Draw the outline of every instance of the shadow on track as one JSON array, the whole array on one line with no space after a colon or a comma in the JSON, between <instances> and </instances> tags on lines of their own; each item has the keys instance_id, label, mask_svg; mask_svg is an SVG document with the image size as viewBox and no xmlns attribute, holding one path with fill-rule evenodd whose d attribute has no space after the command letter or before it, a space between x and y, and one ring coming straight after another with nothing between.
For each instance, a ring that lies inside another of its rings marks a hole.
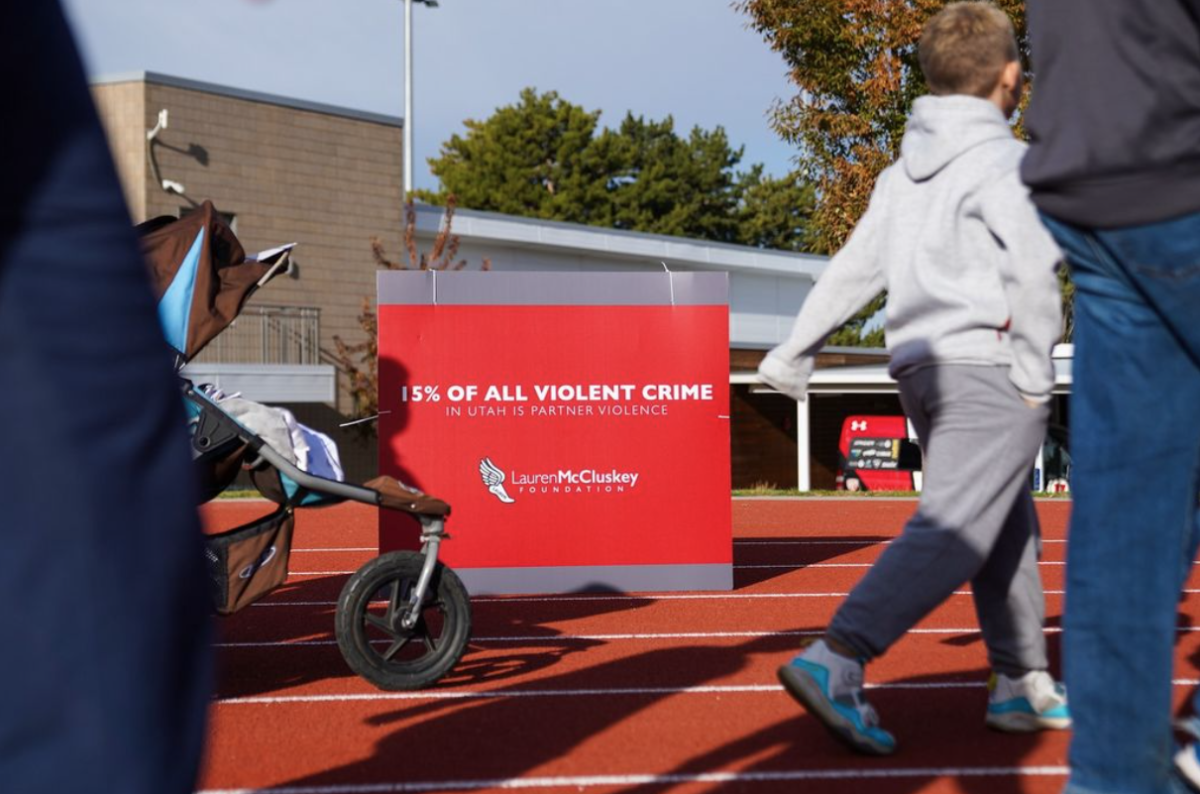
<instances>
[{"instance_id":1,"label":"shadow on track","mask_svg":"<svg viewBox=\"0 0 1200 794\"><path fill-rule=\"evenodd\" d=\"M572 752L621 723L673 697L688 697L673 690L701 685L733 676L745 669L754 654L782 654L795 647L795 636L768 634L731 647L691 645L653 650L639 655L613 660L513 687L512 696L432 704L414 709L399 709L373 717L369 723L376 726L404 723L400 728L378 741L370 758L279 785L286 787L312 787L354 784L518 778ZM569 695L528 696L527 692L581 692L623 687L644 691ZM664 726L664 730L695 730L694 726ZM613 768L627 766L610 757ZM505 688L490 691L503 696ZM429 719L430 711L443 712Z\"/></svg>"},{"instance_id":2,"label":"shadow on track","mask_svg":"<svg viewBox=\"0 0 1200 794\"><path fill-rule=\"evenodd\" d=\"M682 779L622 788L622 794L655 794L694 786L696 776L734 771L743 779L707 784L705 791L752 791L756 794L775 792L816 791L850 794L866 790L876 794L912 794L930 789L937 780L953 780L953 787L939 788L978 794L1027 794L1027 781L1016 775L970 775L934 777L926 770L974 768L1010 769L1024 765L1046 765L1046 759L1030 760L1030 755L1049 746L1056 748L1053 764L1065 764L1065 740L1048 734L1002 734L984 727L987 668L910 677L888 683L898 688L873 689L868 695L880 713L884 725L896 735L899 747L896 755L881 758L857 755L829 736L821 724L780 691L778 697L792 715L658 774ZM965 689L922 689L927 685L948 682L979 684ZM784 777L799 771L815 772L819 777ZM1054 777L1054 791L1063 781ZM884 776L882 770L900 770ZM765 704L773 712L778 704Z\"/></svg>"},{"instance_id":3,"label":"shadow on track","mask_svg":"<svg viewBox=\"0 0 1200 794\"><path fill-rule=\"evenodd\" d=\"M546 765L574 753L581 762L581 774L649 773L684 777L735 770L751 774L809 769L830 770L911 769L1020 766L1048 744L1062 751L1051 763L1064 763L1065 740L1040 736L994 734L983 726L987 669L962 670L908 678L898 683L916 687L873 690L872 698L901 742L901 753L888 759L866 759L843 748L781 691L755 694L754 708L770 715L786 715L666 770L644 759L656 747L706 746L702 737L741 714L713 699L696 702L696 721L664 720L659 737L643 733L643 743L628 747L635 761L614 754L604 734L635 715L654 723L654 710L668 699L694 697L676 690L728 680L748 668L757 654L785 657L796 649L795 636L771 633L734 646L689 646L661 649L607 662L511 688L490 691L499 697L468 701L440 702L391 711L368 719L370 726L402 725L378 741L370 758L281 784L284 788L407 783L508 780L538 774ZM852 778L841 782L787 780L704 784L706 790L797 791L861 791L866 780ZM1015 776L963 777L955 780L959 790L981 794L1023 794L1026 782ZM910 794L927 789L933 778L916 776L869 780L870 791ZM694 787L695 780L630 787L623 790L640 793ZM921 685L949 680L971 684L967 689L922 689ZM602 687L640 689L644 691L595 694ZM559 693L542 697L527 694L536 691ZM588 753L605 753L589 763Z\"/></svg>"},{"instance_id":4,"label":"shadow on track","mask_svg":"<svg viewBox=\"0 0 1200 794\"><path fill-rule=\"evenodd\" d=\"M218 657L218 698L257 696L351 675L333 641L335 603L347 578L341 575L290 581L264 601L217 622L222 642L261 643L320 642L328 645L282 648L278 645L219 649ZM547 643L563 633L554 626L603 615L634 610L656 603L654 595L626 595L616 592L597 592L593 589L585 594L472 599L473 637L529 637L528 644L504 643L505 652L497 652L497 645L472 641L459 665L438 686L477 686L530 674L552 666L569 655L601 643L578 640L566 646ZM891 539L882 535L810 538L772 537L739 539L734 549L734 565L773 564L781 568L752 568L735 570L735 590L742 590L803 569L807 565L832 559Z\"/></svg>"},{"instance_id":5,"label":"shadow on track","mask_svg":"<svg viewBox=\"0 0 1200 794\"><path fill-rule=\"evenodd\" d=\"M335 602L346 579L343 575L289 582L266 600L219 621L219 643L240 643L244 646L218 648L217 698L231 698L270 694L330 679L353 678L334 641ZM629 598L596 594L594 590L587 595L566 595L553 600L476 599L472 605L475 637L516 637L524 641L506 642L499 653L495 644L471 641L461 662L435 686L440 688L486 684L537 672L553 665L565 657L602 643L577 639L566 645L554 642L563 632L552 626L635 609L654 603L654 598ZM323 643L289 648L278 644L306 642Z\"/></svg>"},{"instance_id":6,"label":"shadow on track","mask_svg":"<svg viewBox=\"0 0 1200 794\"><path fill-rule=\"evenodd\" d=\"M820 563L853 553L893 540L893 536L863 536L857 535L822 537L796 536L773 536L738 538L734 544L734 590L740 590L764 583L783 576L791 575L807 566ZM752 567L760 565L773 567Z\"/></svg>"}]
</instances>

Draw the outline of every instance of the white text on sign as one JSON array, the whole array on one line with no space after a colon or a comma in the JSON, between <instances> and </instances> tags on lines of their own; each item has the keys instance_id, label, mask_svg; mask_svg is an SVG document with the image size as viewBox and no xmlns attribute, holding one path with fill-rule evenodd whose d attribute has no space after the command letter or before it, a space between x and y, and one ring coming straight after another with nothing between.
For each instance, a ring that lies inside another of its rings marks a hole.
<instances>
[{"instance_id":1,"label":"white text on sign","mask_svg":"<svg viewBox=\"0 0 1200 794\"><path fill-rule=\"evenodd\" d=\"M631 402L638 400L658 402L709 401L714 400L714 385L705 384L536 384L527 389L523 384L469 385L449 385L444 392L446 400L453 403L489 402L494 403L513 403L530 402L530 394L538 402L563 403L610 402ZM401 402L441 402L443 393L440 385L406 385L401 387Z\"/></svg>"}]
</instances>

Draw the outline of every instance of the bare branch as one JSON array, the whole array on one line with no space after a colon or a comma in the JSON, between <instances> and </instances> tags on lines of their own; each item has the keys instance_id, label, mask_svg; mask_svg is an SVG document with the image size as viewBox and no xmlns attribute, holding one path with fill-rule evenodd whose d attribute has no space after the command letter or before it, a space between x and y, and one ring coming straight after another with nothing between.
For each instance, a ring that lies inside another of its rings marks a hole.
<instances>
[{"instance_id":1,"label":"bare branch","mask_svg":"<svg viewBox=\"0 0 1200 794\"><path fill-rule=\"evenodd\" d=\"M370 297L364 297L357 320L363 334L363 341L351 345L339 336L334 335L335 360L348 381L348 391L354 403L356 413L361 416L378 414L378 314ZM418 251L416 239L416 209L411 200L406 204L403 242L408 258L408 264L388 259L381 238L371 236L370 243L373 260L378 268L393 270L421 269L462 270L467 266L466 260L454 261L459 245L459 237L451 232L456 200L452 195L448 200L444 224L429 254ZM367 423L357 426L362 432L375 433L374 424ZM485 271L492 269L490 260L484 259L480 268Z\"/></svg>"}]
</instances>

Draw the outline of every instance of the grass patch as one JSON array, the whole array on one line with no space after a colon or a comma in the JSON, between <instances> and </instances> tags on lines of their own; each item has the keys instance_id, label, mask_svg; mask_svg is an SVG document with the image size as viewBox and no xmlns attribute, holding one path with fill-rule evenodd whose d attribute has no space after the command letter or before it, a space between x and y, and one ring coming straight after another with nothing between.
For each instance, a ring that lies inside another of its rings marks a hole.
<instances>
[{"instance_id":1,"label":"grass patch","mask_svg":"<svg viewBox=\"0 0 1200 794\"><path fill-rule=\"evenodd\" d=\"M765 484L757 484L748 489L732 489L732 497L795 497L818 498L918 498L920 493L912 491L852 491L818 490L801 491L796 489L783 489ZM262 498L260 493L254 489L228 489L215 497L221 499L233 499ZM1040 499L1070 499L1070 493L1056 493L1034 492L1034 497Z\"/></svg>"},{"instance_id":2,"label":"grass patch","mask_svg":"<svg viewBox=\"0 0 1200 794\"><path fill-rule=\"evenodd\" d=\"M234 499L257 498L262 498L260 493L255 489L237 489L231 488L220 493L216 498L223 499Z\"/></svg>"},{"instance_id":3,"label":"grass patch","mask_svg":"<svg viewBox=\"0 0 1200 794\"><path fill-rule=\"evenodd\" d=\"M816 490L802 491L795 489L765 488L757 485L747 489L733 489L732 496L739 497L846 497L914 498L920 495L916 491L850 491Z\"/></svg>"}]
</instances>

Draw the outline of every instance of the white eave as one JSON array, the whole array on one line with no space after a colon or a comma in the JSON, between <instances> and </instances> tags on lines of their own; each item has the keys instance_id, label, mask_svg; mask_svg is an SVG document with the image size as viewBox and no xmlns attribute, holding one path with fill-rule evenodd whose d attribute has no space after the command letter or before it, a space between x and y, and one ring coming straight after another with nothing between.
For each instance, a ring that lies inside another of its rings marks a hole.
<instances>
[{"instance_id":1,"label":"white eave","mask_svg":"<svg viewBox=\"0 0 1200 794\"><path fill-rule=\"evenodd\" d=\"M454 215L453 232L461 238L473 241L516 246L529 245L581 254L604 255L657 266L663 262L670 268L712 270L806 277L814 281L829 261L823 256L703 241L687 238L619 230L460 209ZM423 234L436 234L441 226L444 209L431 205L417 205L417 230Z\"/></svg>"}]
</instances>

